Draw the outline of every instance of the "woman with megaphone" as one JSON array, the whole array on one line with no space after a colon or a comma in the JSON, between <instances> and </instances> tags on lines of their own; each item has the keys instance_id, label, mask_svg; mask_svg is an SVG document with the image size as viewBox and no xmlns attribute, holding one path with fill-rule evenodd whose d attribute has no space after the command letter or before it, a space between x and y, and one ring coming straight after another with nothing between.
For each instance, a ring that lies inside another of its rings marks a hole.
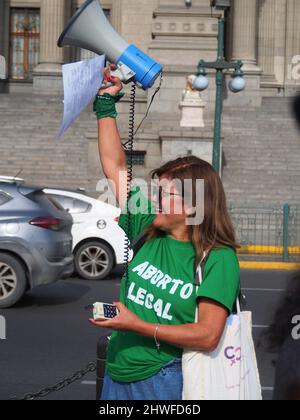
<instances>
[{"instance_id":1,"label":"woman with megaphone","mask_svg":"<svg viewBox=\"0 0 300 420\"><path fill-rule=\"evenodd\" d=\"M90 320L94 325L113 330L107 349L106 372L101 399L106 400L182 400L183 390L182 357L184 349L192 349L207 353L214 351L218 346L224 330L228 316L234 311L236 301L240 291L240 269L236 253L237 245L233 228L227 208L224 190L220 177L210 164L194 156L187 156L171 161L152 171L151 176L158 186L151 199L146 198L138 187L131 186L129 206L127 200L127 160L117 126L116 103L123 97L121 81L111 75L112 66L105 71L104 83L110 82L112 86L101 88L95 101L94 108L98 121L100 158L104 173L110 181L122 212L119 223L127 235L127 209L130 209L131 225L130 242L144 231L147 239L129 264L129 284L122 278L120 301L115 303L118 310L117 316L110 320L98 321ZM205 261L203 282L199 288L195 287L195 269L201 261ZM197 180L204 180L203 195L199 201ZM202 220L195 218L195 209L203 209ZM185 180L191 181L186 188ZM195 322L196 308L199 313Z\"/></svg>"}]
</instances>

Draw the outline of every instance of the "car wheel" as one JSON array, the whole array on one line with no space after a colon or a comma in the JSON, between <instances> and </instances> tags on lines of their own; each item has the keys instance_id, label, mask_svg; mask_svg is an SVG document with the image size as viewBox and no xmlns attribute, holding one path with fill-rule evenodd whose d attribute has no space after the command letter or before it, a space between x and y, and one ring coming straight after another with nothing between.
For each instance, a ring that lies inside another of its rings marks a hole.
<instances>
[{"instance_id":1,"label":"car wheel","mask_svg":"<svg viewBox=\"0 0 300 420\"><path fill-rule=\"evenodd\" d=\"M11 307L17 303L21 299L25 293L27 284L26 276L24 268L17 258L10 255L4 253L0 253L0 308L7 308Z\"/></svg>"},{"instance_id":2,"label":"car wheel","mask_svg":"<svg viewBox=\"0 0 300 420\"><path fill-rule=\"evenodd\" d=\"M75 267L78 275L83 278L89 280L101 280L107 277L110 273L113 268L114 264L114 256L112 250L106 245L100 242L93 241L95 242L88 242L83 245L76 251L75 256Z\"/></svg>"}]
</instances>

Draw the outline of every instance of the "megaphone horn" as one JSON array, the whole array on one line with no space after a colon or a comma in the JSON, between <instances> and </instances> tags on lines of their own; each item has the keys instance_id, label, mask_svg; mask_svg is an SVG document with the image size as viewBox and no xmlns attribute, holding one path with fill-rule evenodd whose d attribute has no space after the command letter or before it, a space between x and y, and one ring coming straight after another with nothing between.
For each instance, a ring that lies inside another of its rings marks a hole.
<instances>
[{"instance_id":1,"label":"megaphone horn","mask_svg":"<svg viewBox=\"0 0 300 420\"><path fill-rule=\"evenodd\" d=\"M86 49L100 55L104 53L109 61L118 65L119 71L111 72L116 76L120 77L124 83L128 83L133 80L137 85L145 90L153 86L154 82L162 71L162 66L156 62L146 54L133 45L128 44L112 26L106 17L99 0L87 0L77 11L68 23L58 41L58 47L70 46L74 46Z\"/></svg>"}]
</instances>

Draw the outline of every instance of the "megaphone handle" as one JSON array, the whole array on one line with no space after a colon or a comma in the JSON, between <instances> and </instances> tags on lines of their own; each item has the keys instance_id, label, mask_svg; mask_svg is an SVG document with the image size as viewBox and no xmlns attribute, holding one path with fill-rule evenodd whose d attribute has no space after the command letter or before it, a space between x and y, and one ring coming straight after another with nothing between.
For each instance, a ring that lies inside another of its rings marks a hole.
<instances>
[{"instance_id":1,"label":"megaphone handle","mask_svg":"<svg viewBox=\"0 0 300 420\"><path fill-rule=\"evenodd\" d=\"M116 69L115 70L111 70L111 75L120 79L123 84L127 84L134 81L135 76L136 74L129 67L124 64L120 62L119 62ZM113 84L109 82L107 82L100 87L105 88L107 88L113 86ZM107 68L108 63L106 59L106 63L105 65Z\"/></svg>"},{"instance_id":2,"label":"megaphone handle","mask_svg":"<svg viewBox=\"0 0 300 420\"><path fill-rule=\"evenodd\" d=\"M104 83L101 85L101 89L105 89L113 86L113 84L109 82L108 83Z\"/></svg>"},{"instance_id":3,"label":"megaphone handle","mask_svg":"<svg viewBox=\"0 0 300 420\"><path fill-rule=\"evenodd\" d=\"M113 72L110 74L114 75L114 76L119 78L123 84L127 84L131 82L132 81L131 79L127 80L129 79L124 79L124 77L118 73L116 71L115 75ZM108 88L114 85L110 82L106 82L108 83L103 83L101 86L101 88Z\"/></svg>"}]
</instances>

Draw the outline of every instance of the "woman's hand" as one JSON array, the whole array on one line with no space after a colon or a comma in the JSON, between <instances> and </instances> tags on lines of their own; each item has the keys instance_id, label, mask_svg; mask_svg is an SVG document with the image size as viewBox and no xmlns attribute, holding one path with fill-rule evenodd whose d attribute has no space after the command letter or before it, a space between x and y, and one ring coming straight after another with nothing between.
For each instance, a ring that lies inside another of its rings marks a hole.
<instances>
[{"instance_id":1,"label":"woman's hand","mask_svg":"<svg viewBox=\"0 0 300 420\"><path fill-rule=\"evenodd\" d=\"M89 320L92 324L98 327L112 329L112 330L123 331L138 332L142 329L143 321L130 311L126 307L126 306L119 302L114 302L114 305L116 305L120 313L114 318L110 320L100 321L96 321L92 319Z\"/></svg>"},{"instance_id":2,"label":"woman's hand","mask_svg":"<svg viewBox=\"0 0 300 420\"><path fill-rule=\"evenodd\" d=\"M104 77L103 82L104 84L108 83L112 83L112 86L105 88L100 88L99 92L98 93L100 96L106 93L107 93L113 96L117 95L123 88L123 85L120 79L111 75L111 71L117 70L117 66L114 64L110 64L109 66L105 68L104 73Z\"/></svg>"}]
</instances>

